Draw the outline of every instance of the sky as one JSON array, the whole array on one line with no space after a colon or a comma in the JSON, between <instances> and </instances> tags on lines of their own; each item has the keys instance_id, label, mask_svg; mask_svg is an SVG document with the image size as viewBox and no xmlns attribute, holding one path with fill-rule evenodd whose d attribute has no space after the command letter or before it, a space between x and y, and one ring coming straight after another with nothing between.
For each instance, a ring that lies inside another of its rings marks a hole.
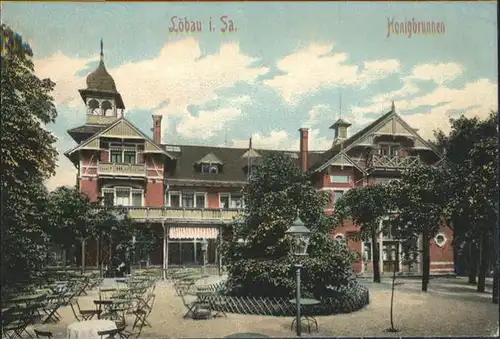
<instances>
[{"instance_id":1,"label":"sky","mask_svg":"<svg viewBox=\"0 0 500 339\"><path fill-rule=\"evenodd\" d=\"M432 139L434 129L449 131L449 118L463 115L485 117L498 106L497 33L496 2L419 3L378 2L208 3L43 3L3 2L1 20L21 35L34 51L35 73L42 78L50 77L56 84L54 95L58 116L55 123L47 126L58 138L57 147L59 153L57 174L46 183L49 189L74 184L76 170L63 153L76 145L66 130L85 124L86 110L77 90L84 88L86 76L97 67L102 37L106 67L114 79L126 106L125 117L147 134L151 136L152 114L162 114L162 142L171 144L246 147L251 136L254 148L298 150L300 127L310 127L309 146L310 150L326 150L332 146L333 131L328 128L341 116L353 124L348 131L349 136L389 110L394 100L397 113L426 139ZM200 23L201 32L181 31L186 21ZM424 33L417 23L435 23L432 32Z\"/></svg>"}]
</instances>

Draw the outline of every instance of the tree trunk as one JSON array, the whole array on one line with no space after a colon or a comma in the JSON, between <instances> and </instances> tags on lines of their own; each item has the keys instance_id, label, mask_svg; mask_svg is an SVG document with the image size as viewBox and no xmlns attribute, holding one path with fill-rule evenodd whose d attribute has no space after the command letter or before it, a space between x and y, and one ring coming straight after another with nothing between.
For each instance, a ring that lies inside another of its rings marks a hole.
<instances>
[{"instance_id":1,"label":"tree trunk","mask_svg":"<svg viewBox=\"0 0 500 339\"><path fill-rule=\"evenodd\" d=\"M422 291L427 291L428 283L429 283L430 271L430 262L429 243L429 239L428 230L424 228L424 230L422 236L422 267Z\"/></svg>"},{"instance_id":2,"label":"tree trunk","mask_svg":"<svg viewBox=\"0 0 500 339\"><path fill-rule=\"evenodd\" d=\"M378 238L377 236L378 232L378 228L374 227L372 229L372 240L371 238L372 244L373 258L372 262L373 270L373 282L378 283L382 282L381 281L379 262L380 258L380 249L378 246Z\"/></svg>"},{"instance_id":3,"label":"tree trunk","mask_svg":"<svg viewBox=\"0 0 500 339\"><path fill-rule=\"evenodd\" d=\"M478 259L478 252L476 246L472 241L468 246L469 250L468 257L469 257L468 264L468 284L472 284L476 285L477 284L476 275L477 277Z\"/></svg>"},{"instance_id":4,"label":"tree trunk","mask_svg":"<svg viewBox=\"0 0 500 339\"><path fill-rule=\"evenodd\" d=\"M86 244L85 240L86 239L82 240L81 253L81 273L84 274L85 270L85 254L86 250L85 246Z\"/></svg>"},{"instance_id":5,"label":"tree trunk","mask_svg":"<svg viewBox=\"0 0 500 339\"><path fill-rule=\"evenodd\" d=\"M498 304L499 302L499 268L500 260L497 259L497 260L494 266L493 284L493 288L492 299L493 303Z\"/></svg>"},{"instance_id":6,"label":"tree trunk","mask_svg":"<svg viewBox=\"0 0 500 339\"><path fill-rule=\"evenodd\" d=\"M480 259L478 277L477 292L484 293L485 291L485 286L486 278L490 256L489 244L486 236L482 235L480 242Z\"/></svg>"}]
</instances>

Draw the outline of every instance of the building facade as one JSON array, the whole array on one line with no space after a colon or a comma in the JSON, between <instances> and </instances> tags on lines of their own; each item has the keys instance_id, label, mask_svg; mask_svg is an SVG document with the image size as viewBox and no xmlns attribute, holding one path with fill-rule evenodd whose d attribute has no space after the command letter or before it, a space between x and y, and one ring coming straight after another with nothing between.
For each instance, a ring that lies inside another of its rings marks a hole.
<instances>
[{"instance_id":1,"label":"building facade","mask_svg":"<svg viewBox=\"0 0 500 339\"><path fill-rule=\"evenodd\" d=\"M272 152L284 152L297 161L298 166L313 173L313 184L320 190L330 191L332 198L326 212L334 213L335 203L347 190L365 185L382 184L398 178L403 169L421 162L437 166L443 160L442 156L397 114L394 105L391 110L352 136L348 137L349 123L341 118L330 127L335 131L331 149L324 152L308 151L308 129L299 129L300 149L295 152L254 149L250 140L248 148L236 148L162 144L161 139L161 116L152 116L153 139L146 135L124 117L125 105L113 79L106 69L101 48L101 60L96 70L87 76L87 89L79 89L85 108L87 119L85 124L67 131L78 145L65 153L78 170L77 187L93 201L101 199L108 204L127 206L131 218L155 230L159 237L156 249L147 255L146 264L161 267L195 265L202 263L201 242L208 241L207 259L209 264L219 266L222 259L217 251L217 241L222 235L221 230L229 225L241 210L243 203L242 190L252 167L258 165L259 159ZM450 229L444 227L431 244L431 270L432 274L453 273L452 233ZM397 271L419 273L421 266L405 267L400 258L401 244L389 234L383 234L376 245L381 248L380 268L387 272L396 265ZM348 246L360 253L362 260L353 265L358 272L371 271L372 243L348 240ZM86 265L94 265L104 256L103 251L112 249L112 243L90 241L86 248ZM357 230L356 226L348 222L343 227L337 228L332 236L341 241Z\"/></svg>"}]
</instances>

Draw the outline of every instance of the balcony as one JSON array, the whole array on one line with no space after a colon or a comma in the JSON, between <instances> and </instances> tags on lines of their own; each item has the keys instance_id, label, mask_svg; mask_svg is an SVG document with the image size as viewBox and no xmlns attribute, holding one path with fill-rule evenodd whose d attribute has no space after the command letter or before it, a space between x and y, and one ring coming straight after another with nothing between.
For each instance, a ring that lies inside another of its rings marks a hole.
<instances>
[{"instance_id":1,"label":"balcony","mask_svg":"<svg viewBox=\"0 0 500 339\"><path fill-rule=\"evenodd\" d=\"M379 155L373 154L369 159L367 163L367 168L373 170L402 170L419 164L420 160L418 156L399 156Z\"/></svg>"},{"instance_id":2,"label":"balcony","mask_svg":"<svg viewBox=\"0 0 500 339\"><path fill-rule=\"evenodd\" d=\"M235 217L237 217L241 210L237 209L230 209L208 208L203 209L199 208L185 208L163 207L126 207L129 213L129 217L138 222L156 222L179 223L214 224L228 224L232 222Z\"/></svg>"},{"instance_id":3,"label":"balcony","mask_svg":"<svg viewBox=\"0 0 500 339\"><path fill-rule=\"evenodd\" d=\"M137 164L115 163L98 163L97 175L115 176L136 177L146 177L146 168L145 164Z\"/></svg>"}]
</instances>

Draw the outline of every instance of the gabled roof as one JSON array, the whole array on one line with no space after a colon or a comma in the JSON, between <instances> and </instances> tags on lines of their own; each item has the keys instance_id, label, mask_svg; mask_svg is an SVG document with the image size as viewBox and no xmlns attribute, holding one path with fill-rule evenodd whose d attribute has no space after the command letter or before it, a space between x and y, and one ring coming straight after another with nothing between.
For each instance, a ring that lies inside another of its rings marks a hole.
<instances>
[{"instance_id":1,"label":"gabled roof","mask_svg":"<svg viewBox=\"0 0 500 339\"><path fill-rule=\"evenodd\" d=\"M139 136L150 143L157 151L162 153L169 157L169 158L174 159L174 156L168 152L162 147L154 143L153 140L146 135L136 127L129 121L123 116L122 116L113 123L106 128L95 134L72 149L66 152L65 155L69 157L76 151L79 150L98 138L105 135L109 131L111 131L114 127L120 125L118 124L123 124L134 131Z\"/></svg>"},{"instance_id":2,"label":"gabled roof","mask_svg":"<svg viewBox=\"0 0 500 339\"><path fill-rule=\"evenodd\" d=\"M393 118L396 119L396 122L421 144L426 148L432 150L440 159L443 156L428 142L419 136L413 128L408 125L405 121L398 116L393 107L393 109L380 117L359 131L349 138L336 144L329 150L323 153L320 159L310 167L312 171L322 171L331 163L340 152L345 153L372 132L382 127Z\"/></svg>"},{"instance_id":3,"label":"gabled roof","mask_svg":"<svg viewBox=\"0 0 500 339\"><path fill-rule=\"evenodd\" d=\"M219 158L212 153L209 153L206 155L201 159L196 162L196 164L218 164L222 165L223 164Z\"/></svg>"},{"instance_id":4,"label":"gabled roof","mask_svg":"<svg viewBox=\"0 0 500 339\"><path fill-rule=\"evenodd\" d=\"M102 131L108 127L110 126L108 125L92 125L86 124L84 125L70 129L66 132L78 143L79 143L89 138L89 136L93 136L93 135Z\"/></svg>"}]
</instances>

